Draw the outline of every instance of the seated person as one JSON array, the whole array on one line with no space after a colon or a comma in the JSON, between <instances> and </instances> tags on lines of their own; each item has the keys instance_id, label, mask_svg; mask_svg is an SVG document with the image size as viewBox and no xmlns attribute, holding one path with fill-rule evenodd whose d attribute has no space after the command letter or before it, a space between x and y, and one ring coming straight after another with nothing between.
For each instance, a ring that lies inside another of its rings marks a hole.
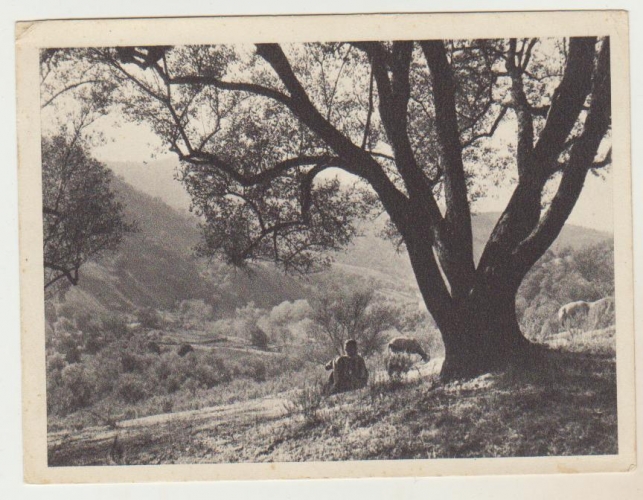
<instances>
[{"instance_id":1,"label":"seated person","mask_svg":"<svg viewBox=\"0 0 643 500\"><path fill-rule=\"evenodd\" d=\"M358 354L356 341L352 339L345 341L344 349L346 354L338 357L328 363L325 368L332 371L329 378L327 389L330 394L353 390L362 388L366 386L368 378L368 372L363 358Z\"/></svg>"}]
</instances>

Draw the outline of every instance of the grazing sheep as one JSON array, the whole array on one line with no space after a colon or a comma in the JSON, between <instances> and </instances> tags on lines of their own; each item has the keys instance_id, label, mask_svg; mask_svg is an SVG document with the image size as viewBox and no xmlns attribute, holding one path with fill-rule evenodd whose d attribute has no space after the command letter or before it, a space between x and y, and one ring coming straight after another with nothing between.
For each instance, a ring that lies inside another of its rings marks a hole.
<instances>
[{"instance_id":1,"label":"grazing sheep","mask_svg":"<svg viewBox=\"0 0 643 500\"><path fill-rule=\"evenodd\" d=\"M569 303L561 307L558 311L558 319L562 327L570 327L573 322L578 325L584 324L586 328L594 329L608 326L614 322L614 297L606 297L594 302L578 301Z\"/></svg>"},{"instance_id":2,"label":"grazing sheep","mask_svg":"<svg viewBox=\"0 0 643 500\"><path fill-rule=\"evenodd\" d=\"M179 356L183 357L189 353L194 351L194 349L191 345L186 343L187 344L182 344L178 350L177 353Z\"/></svg>"},{"instance_id":3,"label":"grazing sheep","mask_svg":"<svg viewBox=\"0 0 643 500\"><path fill-rule=\"evenodd\" d=\"M389 351L393 353L398 353L403 352L409 354L418 354L422 359L426 363L429 359L429 357L416 339L409 337L396 337L389 342L388 347Z\"/></svg>"},{"instance_id":4,"label":"grazing sheep","mask_svg":"<svg viewBox=\"0 0 643 500\"><path fill-rule=\"evenodd\" d=\"M583 301L576 301L567 304L561 307L558 311L558 319L560 324L564 326L567 321L574 319L581 319L585 318L588 314L590 309L590 303Z\"/></svg>"}]
</instances>

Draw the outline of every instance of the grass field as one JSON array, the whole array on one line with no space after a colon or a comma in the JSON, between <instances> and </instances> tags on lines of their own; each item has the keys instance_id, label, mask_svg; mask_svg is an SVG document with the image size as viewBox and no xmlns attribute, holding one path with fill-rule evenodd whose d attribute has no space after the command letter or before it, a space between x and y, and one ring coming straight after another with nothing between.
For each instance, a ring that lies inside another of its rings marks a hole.
<instances>
[{"instance_id":1,"label":"grass field","mask_svg":"<svg viewBox=\"0 0 643 500\"><path fill-rule=\"evenodd\" d=\"M315 385L300 379L293 384L300 389L278 392L259 391L256 398L225 405L122 421L112 426L90 427L77 431L64 430L49 433L49 465L80 465L345 460L443 458L614 454L617 449L616 381L613 328L574 335L562 334L551 340L552 347L537 370L514 369L502 374L489 374L464 383L439 384L437 380L438 363L418 376L392 381L379 371L373 375L366 389L324 398Z\"/></svg>"}]
</instances>

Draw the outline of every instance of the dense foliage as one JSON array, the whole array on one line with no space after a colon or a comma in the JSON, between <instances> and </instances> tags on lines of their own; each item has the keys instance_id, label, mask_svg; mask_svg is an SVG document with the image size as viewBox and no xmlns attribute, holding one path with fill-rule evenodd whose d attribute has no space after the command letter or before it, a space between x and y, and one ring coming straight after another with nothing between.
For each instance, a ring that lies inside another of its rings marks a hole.
<instances>
[{"instance_id":1,"label":"dense foliage","mask_svg":"<svg viewBox=\"0 0 643 500\"><path fill-rule=\"evenodd\" d=\"M114 249L120 244L125 233L133 230L135 226L125 221L123 206L117 199L111 187L112 174L107 167L91 157L79 136L69 137L65 132L52 137L43 137L42 146L43 237L44 245L45 289L65 277L73 286L78 283L80 267L89 260L108 250Z\"/></svg>"}]
</instances>

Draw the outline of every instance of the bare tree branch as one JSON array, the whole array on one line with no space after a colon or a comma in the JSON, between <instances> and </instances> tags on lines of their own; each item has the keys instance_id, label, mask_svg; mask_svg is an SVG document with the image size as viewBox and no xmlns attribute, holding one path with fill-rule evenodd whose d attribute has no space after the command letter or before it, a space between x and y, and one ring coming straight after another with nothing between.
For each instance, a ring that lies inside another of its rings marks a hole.
<instances>
[{"instance_id":1,"label":"bare tree branch","mask_svg":"<svg viewBox=\"0 0 643 500\"><path fill-rule=\"evenodd\" d=\"M508 110L508 106L502 106L499 113L488 132L483 133L472 136L469 140L465 141L462 145L463 149L471 145L478 140L485 137L492 137L497 129L500 123L506 114Z\"/></svg>"},{"instance_id":2,"label":"bare tree branch","mask_svg":"<svg viewBox=\"0 0 643 500\"><path fill-rule=\"evenodd\" d=\"M563 78L553 97L545 125L534 148L534 162L545 168L552 164L563 150L566 141L582 109L586 99L591 89L596 40L593 36L588 38L574 38L570 39L569 57Z\"/></svg>"}]
</instances>

